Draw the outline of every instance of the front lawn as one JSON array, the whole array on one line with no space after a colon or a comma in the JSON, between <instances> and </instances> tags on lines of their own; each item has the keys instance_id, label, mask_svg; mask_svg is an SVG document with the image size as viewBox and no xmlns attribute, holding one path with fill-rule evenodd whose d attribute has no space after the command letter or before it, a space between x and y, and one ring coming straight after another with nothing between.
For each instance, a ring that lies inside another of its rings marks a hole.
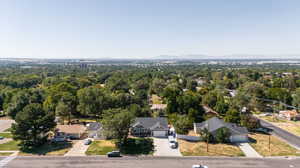
<instances>
[{"instance_id":1,"label":"front lawn","mask_svg":"<svg viewBox=\"0 0 300 168\"><path fill-rule=\"evenodd\" d=\"M121 153L125 154L134 155L141 155L139 154L148 155L152 155L154 151L154 147L153 140L152 138L129 138L126 144L122 145L121 149Z\"/></svg>"},{"instance_id":2,"label":"front lawn","mask_svg":"<svg viewBox=\"0 0 300 168\"><path fill-rule=\"evenodd\" d=\"M63 142L51 143L49 142L39 147L28 150L23 151L18 154L21 155L63 155L68 152L71 148L72 147L72 143L70 142Z\"/></svg>"},{"instance_id":3,"label":"front lawn","mask_svg":"<svg viewBox=\"0 0 300 168\"><path fill-rule=\"evenodd\" d=\"M0 156L9 156L14 153L10 152L0 152Z\"/></svg>"},{"instance_id":4,"label":"front lawn","mask_svg":"<svg viewBox=\"0 0 300 168\"><path fill-rule=\"evenodd\" d=\"M5 138L12 138L12 134L10 133L0 133L0 137L1 136Z\"/></svg>"},{"instance_id":5,"label":"front lawn","mask_svg":"<svg viewBox=\"0 0 300 168\"><path fill-rule=\"evenodd\" d=\"M115 145L115 142L112 140L96 140L98 141L93 141L91 145L89 147L86 152L87 155L106 155L107 152L110 152L114 150L118 150L117 149Z\"/></svg>"},{"instance_id":6,"label":"front lawn","mask_svg":"<svg viewBox=\"0 0 300 168\"><path fill-rule=\"evenodd\" d=\"M19 141L11 140L13 141L6 142L8 143L0 144L0 151L7 151L12 150L10 151L19 150L19 145L18 147Z\"/></svg>"},{"instance_id":7,"label":"front lawn","mask_svg":"<svg viewBox=\"0 0 300 168\"><path fill-rule=\"evenodd\" d=\"M270 137L271 139L270 143L271 141L270 147L271 151L269 151L269 135L258 133L254 133L256 134L249 134L249 136L252 140L252 142L250 144L257 152L264 156L300 156L300 151L298 151L294 148L282 141L276 137L271 135Z\"/></svg>"},{"instance_id":8,"label":"front lawn","mask_svg":"<svg viewBox=\"0 0 300 168\"><path fill-rule=\"evenodd\" d=\"M232 157L237 156L244 156L244 154L237 146L229 144L209 144L209 150L207 153L207 144L204 142L191 142L183 140L178 140L180 151L181 152L183 156L228 156Z\"/></svg>"},{"instance_id":9,"label":"front lawn","mask_svg":"<svg viewBox=\"0 0 300 168\"><path fill-rule=\"evenodd\" d=\"M129 155L136 155L145 154L143 155L153 154L154 149L153 140L154 139L148 138L129 138L126 144L122 145L120 149L117 148L114 140L103 140L93 141L86 152L87 155L105 155L109 152L113 151L114 150L120 150L122 154Z\"/></svg>"}]
</instances>

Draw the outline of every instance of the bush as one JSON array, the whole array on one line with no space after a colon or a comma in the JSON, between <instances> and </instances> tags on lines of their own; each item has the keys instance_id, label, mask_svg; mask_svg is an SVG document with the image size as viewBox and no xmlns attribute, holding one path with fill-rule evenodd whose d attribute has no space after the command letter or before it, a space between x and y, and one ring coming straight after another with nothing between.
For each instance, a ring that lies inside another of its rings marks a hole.
<instances>
[{"instance_id":1,"label":"bush","mask_svg":"<svg viewBox=\"0 0 300 168\"><path fill-rule=\"evenodd\" d=\"M153 139L149 138L129 138L124 144L120 146L120 151L125 154L130 154L134 155L141 154L149 154L153 153L154 150Z\"/></svg>"},{"instance_id":2,"label":"bush","mask_svg":"<svg viewBox=\"0 0 300 168\"><path fill-rule=\"evenodd\" d=\"M229 138L231 134L229 130L230 129L223 127L225 128L221 128L217 130L215 140L217 143L225 143L229 142Z\"/></svg>"}]
</instances>

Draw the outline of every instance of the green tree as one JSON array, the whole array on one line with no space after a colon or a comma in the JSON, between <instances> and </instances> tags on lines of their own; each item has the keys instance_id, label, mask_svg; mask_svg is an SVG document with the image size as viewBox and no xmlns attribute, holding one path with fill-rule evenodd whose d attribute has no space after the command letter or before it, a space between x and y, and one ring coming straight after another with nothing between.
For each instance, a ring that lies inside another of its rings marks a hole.
<instances>
[{"instance_id":1,"label":"green tree","mask_svg":"<svg viewBox=\"0 0 300 168\"><path fill-rule=\"evenodd\" d=\"M103 117L101 121L101 122L103 126L104 134L108 137L117 139L117 143L118 145L122 145L126 143L127 141L129 130L131 125L134 121L135 118L133 114L127 110L126 109L122 109L118 108L117 109L113 109L105 110L104 113Z\"/></svg>"},{"instance_id":2,"label":"green tree","mask_svg":"<svg viewBox=\"0 0 300 168\"><path fill-rule=\"evenodd\" d=\"M229 138L231 134L229 129L225 127L218 129L216 133L216 137L215 138L216 142L221 143L225 143L229 142Z\"/></svg>"},{"instance_id":3,"label":"green tree","mask_svg":"<svg viewBox=\"0 0 300 168\"><path fill-rule=\"evenodd\" d=\"M53 114L50 114L45 112L40 104L31 104L26 106L23 110L16 115L15 123L12 124L12 131L13 137L15 140L19 140L21 141L20 145L23 150L33 148L41 145L45 143L47 139L49 131L53 129L56 125L54 121L55 118Z\"/></svg>"},{"instance_id":4,"label":"green tree","mask_svg":"<svg viewBox=\"0 0 300 168\"><path fill-rule=\"evenodd\" d=\"M226 116L224 118L225 121L228 122L235 123L239 124L241 119L240 112L235 108L231 108L226 112Z\"/></svg>"}]
</instances>

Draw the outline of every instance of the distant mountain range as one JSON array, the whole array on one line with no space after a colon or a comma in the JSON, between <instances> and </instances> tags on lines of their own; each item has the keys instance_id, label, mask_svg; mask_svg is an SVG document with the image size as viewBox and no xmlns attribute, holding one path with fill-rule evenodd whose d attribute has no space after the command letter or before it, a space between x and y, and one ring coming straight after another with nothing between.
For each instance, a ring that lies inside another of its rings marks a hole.
<instances>
[{"instance_id":1,"label":"distant mountain range","mask_svg":"<svg viewBox=\"0 0 300 168\"><path fill-rule=\"evenodd\" d=\"M279 55L259 55L241 54L237 54L218 56L214 56L199 54L190 54L186 55L162 55L150 58L153 59L300 59L300 54L295 54L291 55L289 54L283 55L285 54Z\"/></svg>"}]
</instances>

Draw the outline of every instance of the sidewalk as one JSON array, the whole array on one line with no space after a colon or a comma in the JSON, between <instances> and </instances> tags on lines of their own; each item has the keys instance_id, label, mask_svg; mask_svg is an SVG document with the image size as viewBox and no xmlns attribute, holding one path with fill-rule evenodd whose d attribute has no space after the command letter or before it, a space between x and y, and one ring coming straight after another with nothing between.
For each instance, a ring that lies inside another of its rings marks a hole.
<instances>
[{"instance_id":1,"label":"sidewalk","mask_svg":"<svg viewBox=\"0 0 300 168\"><path fill-rule=\"evenodd\" d=\"M253 149L249 143L237 143L238 147L243 151L246 157L261 158L263 157Z\"/></svg>"}]
</instances>

